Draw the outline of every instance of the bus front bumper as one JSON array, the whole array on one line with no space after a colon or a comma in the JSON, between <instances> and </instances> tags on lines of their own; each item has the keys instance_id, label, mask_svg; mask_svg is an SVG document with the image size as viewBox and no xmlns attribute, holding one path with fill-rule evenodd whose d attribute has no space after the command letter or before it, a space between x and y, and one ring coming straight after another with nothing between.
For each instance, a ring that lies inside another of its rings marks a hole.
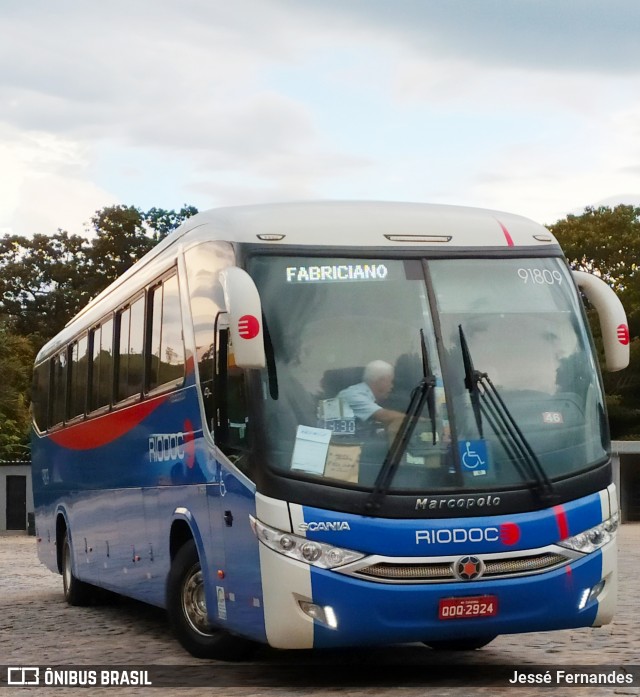
<instances>
[{"instance_id":1,"label":"bus front bumper","mask_svg":"<svg viewBox=\"0 0 640 697\"><path fill-rule=\"evenodd\" d=\"M611 620L615 608L617 588L616 539L601 549L552 571L513 578L481 581L419 584L390 584L373 582L310 566L288 558L260 545L266 632L269 645L278 648L320 648L431 641L553 630L605 624ZM475 618L454 617L439 619L440 600L452 598L488 598L495 599L495 615Z\"/></svg>"}]
</instances>

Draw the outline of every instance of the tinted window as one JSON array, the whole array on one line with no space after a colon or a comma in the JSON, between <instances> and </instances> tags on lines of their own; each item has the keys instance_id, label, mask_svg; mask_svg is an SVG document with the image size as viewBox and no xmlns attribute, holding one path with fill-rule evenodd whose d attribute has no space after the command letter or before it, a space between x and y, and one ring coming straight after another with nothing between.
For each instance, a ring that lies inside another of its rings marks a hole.
<instances>
[{"instance_id":1,"label":"tinted window","mask_svg":"<svg viewBox=\"0 0 640 697\"><path fill-rule=\"evenodd\" d=\"M111 400L113 356L113 320L109 319L93 332L92 370L91 375L91 400L90 409L94 410L109 405Z\"/></svg>"},{"instance_id":2,"label":"tinted window","mask_svg":"<svg viewBox=\"0 0 640 697\"><path fill-rule=\"evenodd\" d=\"M51 386L51 412L50 425L57 425L64 421L66 410L67 378L67 372L68 364L66 350L53 357L52 363Z\"/></svg>"},{"instance_id":3,"label":"tinted window","mask_svg":"<svg viewBox=\"0 0 640 697\"><path fill-rule=\"evenodd\" d=\"M152 390L165 384L178 381L184 377L184 352L179 292L177 277L173 276L152 290L150 304L152 308L151 329L151 348L149 382L148 389Z\"/></svg>"},{"instance_id":4,"label":"tinted window","mask_svg":"<svg viewBox=\"0 0 640 697\"><path fill-rule=\"evenodd\" d=\"M117 401L140 394L142 388L143 370L144 303L144 297L141 297L130 306L118 314L119 331L117 395Z\"/></svg>"},{"instance_id":5,"label":"tinted window","mask_svg":"<svg viewBox=\"0 0 640 697\"><path fill-rule=\"evenodd\" d=\"M85 335L71 346L70 381L69 417L73 418L84 414L85 410L87 383L88 357L88 339Z\"/></svg>"},{"instance_id":6,"label":"tinted window","mask_svg":"<svg viewBox=\"0 0 640 697\"><path fill-rule=\"evenodd\" d=\"M35 367L33 376L32 395L32 413L35 423L40 431L44 431L47 426L47 415L49 387L49 370L50 362L48 361Z\"/></svg>"}]
</instances>

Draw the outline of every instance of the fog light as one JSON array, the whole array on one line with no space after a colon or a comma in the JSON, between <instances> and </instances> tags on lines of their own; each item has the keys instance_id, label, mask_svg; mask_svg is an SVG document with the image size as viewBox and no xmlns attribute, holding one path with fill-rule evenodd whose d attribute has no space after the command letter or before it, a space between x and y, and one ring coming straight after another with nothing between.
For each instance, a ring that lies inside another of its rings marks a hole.
<instances>
[{"instance_id":1,"label":"fog light","mask_svg":"<svg viewBox=\"0 0 640 697\"><path fill-rule=\"evenodd\" d=\"M604 579L600 581L590 589L585 589L581 595L581 596L578 608L579 610L583 610L587 605L594 601L596 601L604 589L607 582Z\"/></svg>"},{"instance_id":2,"label":"fog light","mask_svg":"<svg viewBox=\"0 0 640 697\"><path fill-rule=\"evenodd\" d=\"M338 624L335 613L332 607L328 606L323 607L319 605L306 601L299 600L299 605L303 612L310 617L332 629L337 629Z\"/></svg>"}]
</instances>

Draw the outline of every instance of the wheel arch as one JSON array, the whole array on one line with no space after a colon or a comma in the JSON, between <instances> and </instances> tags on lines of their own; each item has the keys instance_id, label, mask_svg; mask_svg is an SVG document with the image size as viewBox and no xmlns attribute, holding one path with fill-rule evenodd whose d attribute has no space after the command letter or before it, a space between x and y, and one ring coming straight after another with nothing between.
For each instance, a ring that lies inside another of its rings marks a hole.
<instances>
[{"instance_id":1,"label":"wheel arch","mask_svg":"<svg viewBox=\"0 0 640 697\"><path fill-rule=\"evenodd\" d=\"M182 546L191 539L194 540L203 567L206 556L202 536L196 521L190 511L185 508L181 507L174 510L173 519L171 525L169 539L169 547L170 559L171 563Z\"/></svg>"},{"instance_id":2,"label":"wheel arch","mask_svg":"<svg viewBox=\"0 0 640 697\"><path fill-rule=\"evenodd\" d=\"M65 536L68 533L71 539L71 530L68 518L68 514L64 508L60 507L56 510L55 525L55 534L56 558L58 573L62 574L62 562L63 544Z\"/></svg>"}]
</instances>

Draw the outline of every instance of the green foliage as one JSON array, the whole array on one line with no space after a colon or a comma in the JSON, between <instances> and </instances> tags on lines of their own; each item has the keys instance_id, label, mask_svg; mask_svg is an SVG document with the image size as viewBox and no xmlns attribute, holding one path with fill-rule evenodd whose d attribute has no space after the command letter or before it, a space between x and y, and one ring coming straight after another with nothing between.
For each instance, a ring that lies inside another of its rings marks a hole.
<instances>
[{"instance_id":1,"label":"green foliage","mask_svg":"<svg viewBox=\"0 0 640 697\"><path fill-rule=\"evenodd\" d=\"M6 235L0 239L0 379L2 383L0 394L0 459L16 458L25 453L29 425L28 394L33 361L38 348L57 333L91 298L98 294L187 218L198 212L194 207L185 205L179 212L153 208L146 213L135 207L119 205L102 208L93 215L86 237L59 230L52 235L40 234L29 237L18 235Z\"/></svg>"},{"instance_id":2,"label":"green foliage","mask_svg":"<svg viewBox=\"0 0 640 697\"><path fill-rule=\"evenodd\" d=\"M28 452L28 437L30 420L27 397L31 378L31 367L35 353L32 345L28 339L11 333L4 323L0 323L0 378L2 382L0 393L0 460L22 459Z\"/></svg>"},{"instance_id":3,"label":"green foliage","mask_svg":"<svg viewBox=\"0 0 640 697\"><path fill-rule=\"evenodd\" d=\"M629 367L619 373L603 373L611 433L613 439L640 439L640 270L638 263L640 256L640 209L626 204L613 207L586 208L582 216L570 215L548 227L558 239L572 268L597 274L613 287L623 303L627 314L632 341ZM588 316L597 345L600 350L600 329L596 313L589 311Z\"/></svg>"},{"instance_id":4,"label":"green foliage","mask_svg":"<svg viewBox=\"0 0 640 697\"><path fill-rule=\"evenodd\" d=\"M621 205L614 207L587 208L581 216L570 215L548 227L559 241L572 268L600 275L618 294L627 312L632 336L640 336L640 268L637 263L640 258L640 209L629 205Z\"/></svg>"},{"instance_id":5,"label":"green foliage","mask_svg":"<svg viewBox=\"0 0 640 697\"><path fill-rule=\"evenodd\" d=\"M23 336L34 335L35 341L42 342L56 333L70 316L89 299L81 272L86 265L88 241L84 238L60 230L51 236L39 234L32 238L16 235L7 235L0 240L0 312L7 320L16 333Z\"/></svg>"}]
</instances>

